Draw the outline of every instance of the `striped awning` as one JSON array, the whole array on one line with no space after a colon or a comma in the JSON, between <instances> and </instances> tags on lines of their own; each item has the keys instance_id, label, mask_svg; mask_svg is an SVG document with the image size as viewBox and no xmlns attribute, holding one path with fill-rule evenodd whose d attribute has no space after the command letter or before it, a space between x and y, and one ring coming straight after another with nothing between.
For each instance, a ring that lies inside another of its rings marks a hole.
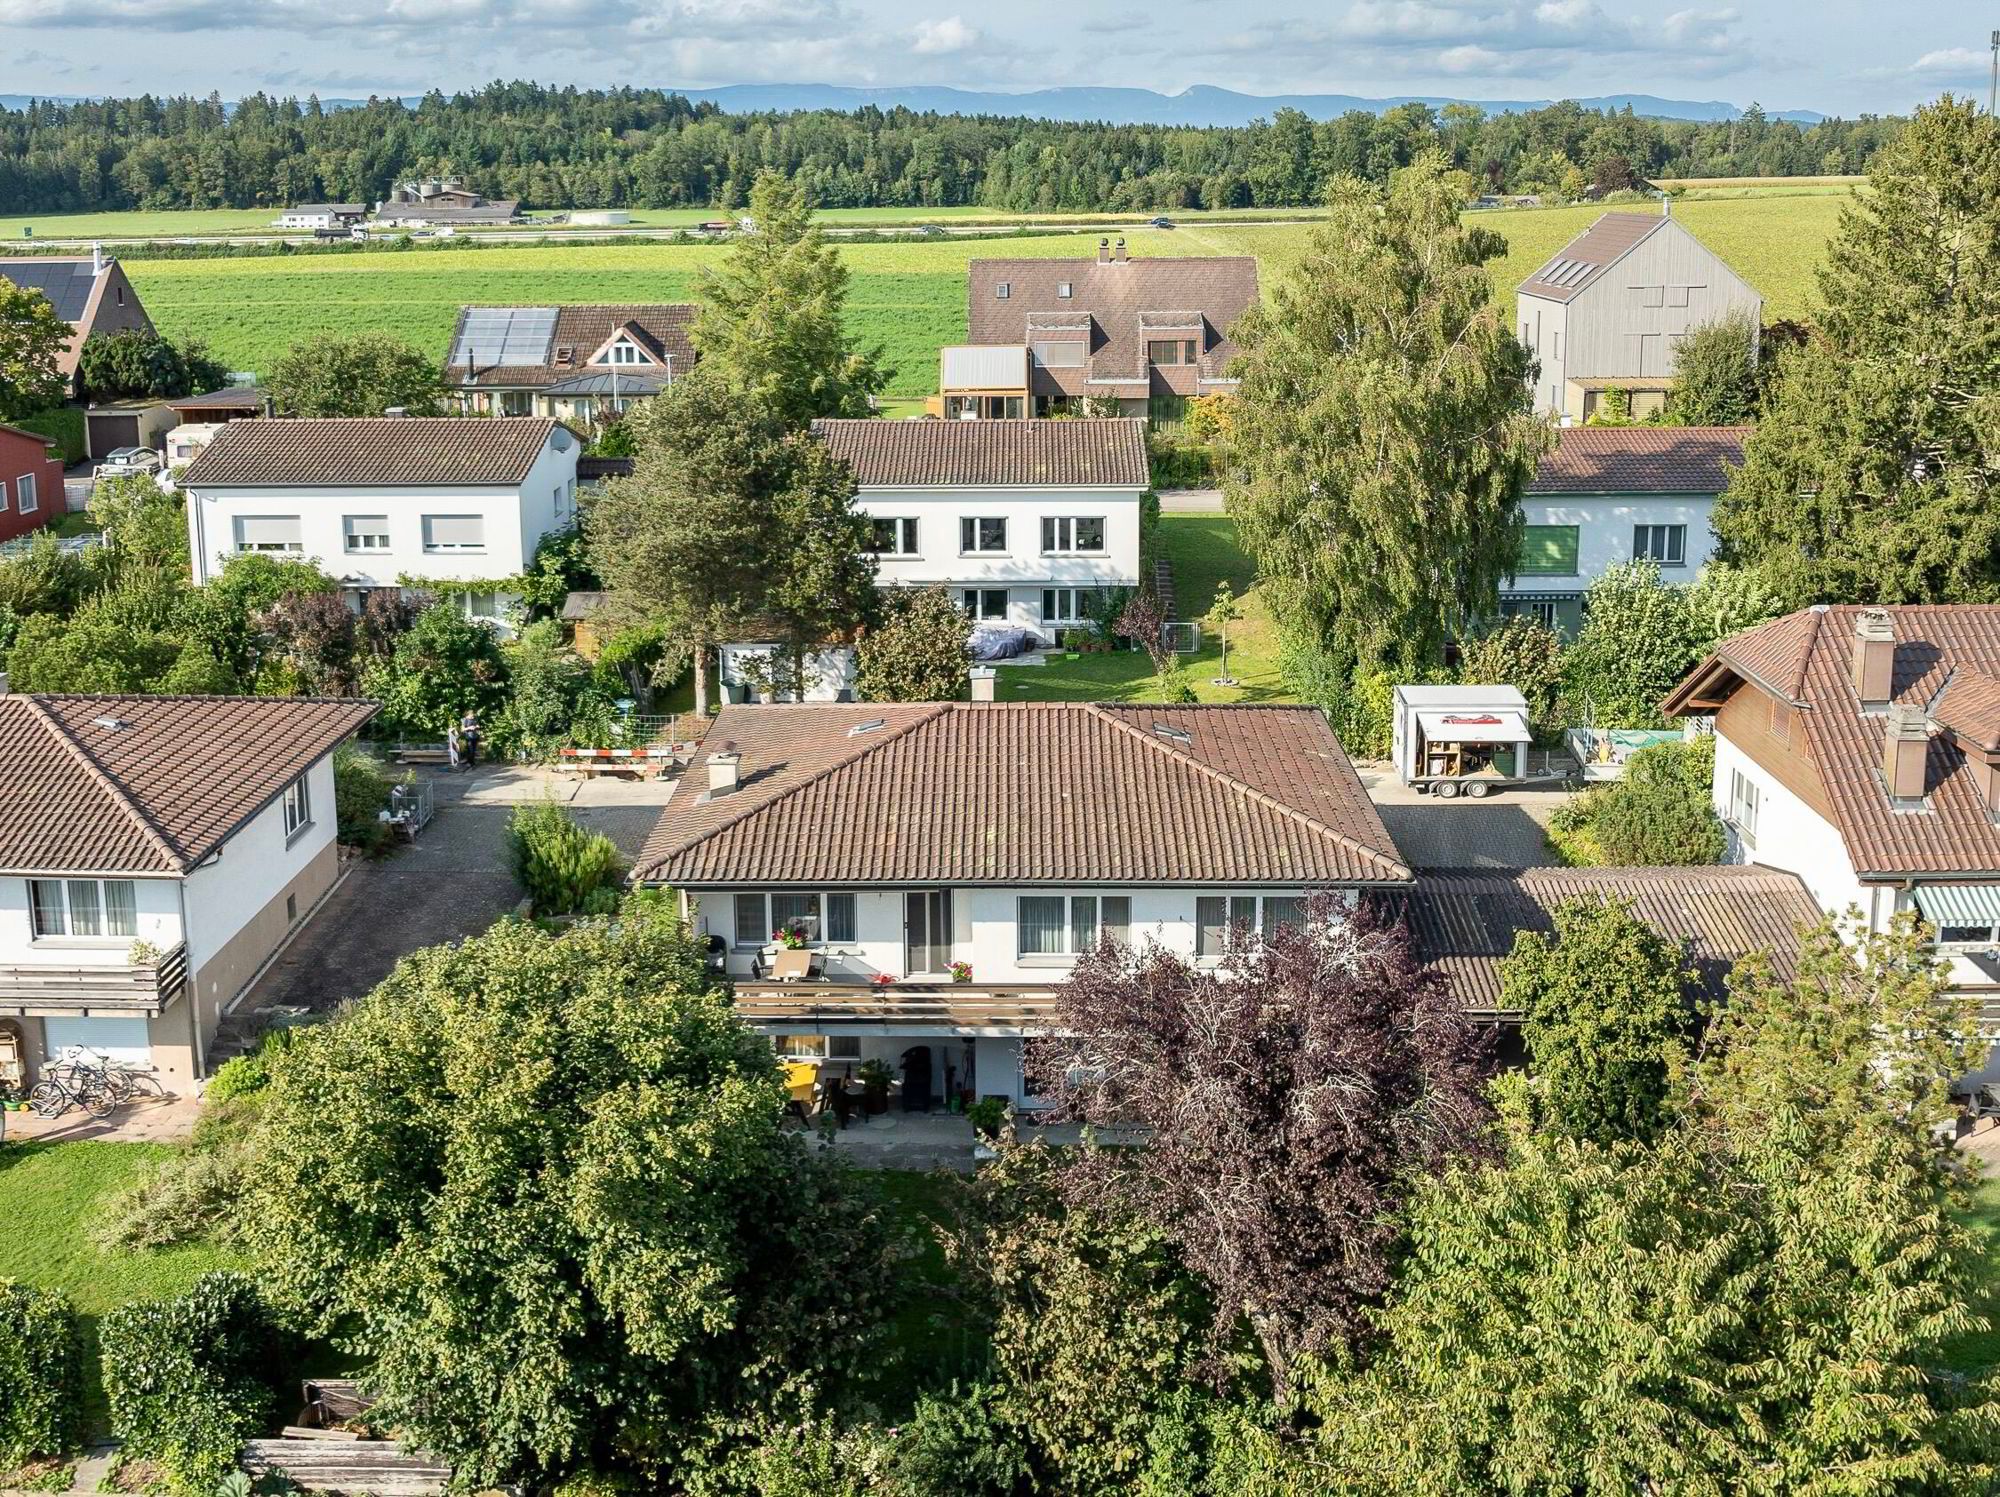
<instances>
[{"instance_id":1,"label":"striped awning","mask_svg":"<svg viewBox=\"0 0 2000 1497\"><path fill-rule=\"evenodd\" d=\"M1927 922L1940 929L1947 926L2000 926L2000 884L1972 885L1917 884L1913 892L1917 907Z\"/></svg>"}]
</instances>

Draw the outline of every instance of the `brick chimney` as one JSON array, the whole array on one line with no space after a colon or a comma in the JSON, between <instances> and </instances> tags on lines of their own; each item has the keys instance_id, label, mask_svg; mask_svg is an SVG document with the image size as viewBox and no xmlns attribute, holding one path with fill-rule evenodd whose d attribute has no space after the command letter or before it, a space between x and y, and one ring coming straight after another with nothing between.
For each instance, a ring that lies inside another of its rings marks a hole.
<instances>
[{"instance_id":1,"label":"brick chimney","mask_svg":"<svg viewBox=\"0 0 2000 1497\"><path fill-rule=\"evenodd\" d=\"M708 774L708 798L712 799L731 793L738 787L741 755L733 743L726 743L707 753L705 758Z\"/></svg>"},{"instance_id":2,"label":"brick chimney","mask_svg":"<svg viewBox=\"0 0 2000 1497\"><path fill-rule=\"evenodd\" d=\"M984 702L989 703L995 700L997 671L991 667L981 666L972 668L970 672L970 698L974 703Z\"/></svg>"},{"instance_id":3,"label":"brick chimney","mask_svg":"<svg viewBox=\"0 0 2000 1497\"><path fill-rule=\"evenodd\" d=\"M1101 237L1097 250L1097 264L1107 264L1110 259L1110 242L1108 237Z\"/></svg>"},{"instance_id":4,"label":"brick chimney","mask_svg":"<svg viewBox=\"0 0 2000 1497\"><path fill-rule=\"evenodd\" d=\"M1900 802L1921 800L1925 793L1927 752L1929 739L1928 720L1921 709L1903 704L1891 704L1887 710L1882 769L1885 784L1892 801Z\"/></svg>"},{"instance_id":5,"label":"brick chimney","mask_svg":"<svg viewBox=\"0 0 2000 1497\"><path fill-rule=\"evenodd\" d=\"M1856 618L1852 643L1851 682L1865 712L1887 708L1892 695L1895 637L1891 617L1885 609L1863 609Z\"/></svg>"}]
</instances>

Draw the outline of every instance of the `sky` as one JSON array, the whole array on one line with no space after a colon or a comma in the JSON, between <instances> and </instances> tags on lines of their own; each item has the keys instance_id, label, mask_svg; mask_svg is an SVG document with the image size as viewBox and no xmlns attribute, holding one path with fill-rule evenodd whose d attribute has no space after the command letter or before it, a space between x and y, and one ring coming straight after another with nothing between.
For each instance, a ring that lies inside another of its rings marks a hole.
<instances>
[{"instance_id":1,"label":"sky","mask_svg":"<svg viewBox=\"0 0 2000 1497\"><path fill-rule=\"evenodd\" d=\"M2000 2L1984 0L1458 0L1016 0L1002 7L962 0L253 0L0 0L0 93L76 94L306 92L345 97L473 88L499 77L556 84L706 87L730 83L935 84L1013 91L1068 85L1147 87L1170 93L1201 83L1252 93L1418 94L1497 99L1638 93L1843 114L1905 111L1947 89L1984 96Z\"/></svg>"}]
</instances>

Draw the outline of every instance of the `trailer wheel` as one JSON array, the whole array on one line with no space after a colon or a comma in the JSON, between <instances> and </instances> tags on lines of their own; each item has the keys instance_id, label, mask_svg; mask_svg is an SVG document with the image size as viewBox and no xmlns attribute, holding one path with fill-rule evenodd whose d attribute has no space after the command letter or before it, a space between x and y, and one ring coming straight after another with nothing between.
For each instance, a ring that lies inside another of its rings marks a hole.
<instances>
[{"instance_id":1,"label":"trailer wheel","mask_svg":"<svg viewBox=\"0 0 2000 1497\"><path fill-rule=\"evenodd\" d=\"M1460 788L1456 781L1445 780L1434 783L1433 794L1439 798L1452 799L1458 796Z\"/></svg>"},{"instance_id":2,"label":"trailer wheel","mask_svg":"<svg viewBox=\"0 0 2000 1497\"><path fill-rule=\"evenodd\" d=\"M1474 799L1484 799L1489 795L1491 787L1486 781L1476 780L1465 787L1465 792L1468 797Z\"/></svg>"}]
</instances>

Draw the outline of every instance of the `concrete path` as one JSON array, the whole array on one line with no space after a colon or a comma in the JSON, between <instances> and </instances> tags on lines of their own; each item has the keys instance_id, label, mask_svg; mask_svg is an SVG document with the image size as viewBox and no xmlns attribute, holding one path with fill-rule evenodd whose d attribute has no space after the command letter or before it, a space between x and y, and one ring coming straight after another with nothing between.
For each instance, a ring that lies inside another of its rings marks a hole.
<instances>
[{"instance_id":1,"label":"concrete path","mask_svg":"<svg viewBox=\"0 0 2000 1497\"><path fill-rule=\"evenodd\" d=\"M1574 796L1565 790L1504 788L1485 801L1444 800L1422 795L1400 781L1389 762L1357 761L1356 772L1404 858L1413 868L1507 868L1549 866L1556 861L1546 846L1543 830L1554 811Z\"/></svg>"},{"instance_id":2,"label":"concrete path","mask_svg":"<svg viewBox=\"0 0 2000 1497\"><path fill-rule=\"evenodd\" d=\"M1224 513L1226 508L1223 492L1215 489L1162 490L1159 495L1162 513Z\"/></svg>"}]
</instances>

